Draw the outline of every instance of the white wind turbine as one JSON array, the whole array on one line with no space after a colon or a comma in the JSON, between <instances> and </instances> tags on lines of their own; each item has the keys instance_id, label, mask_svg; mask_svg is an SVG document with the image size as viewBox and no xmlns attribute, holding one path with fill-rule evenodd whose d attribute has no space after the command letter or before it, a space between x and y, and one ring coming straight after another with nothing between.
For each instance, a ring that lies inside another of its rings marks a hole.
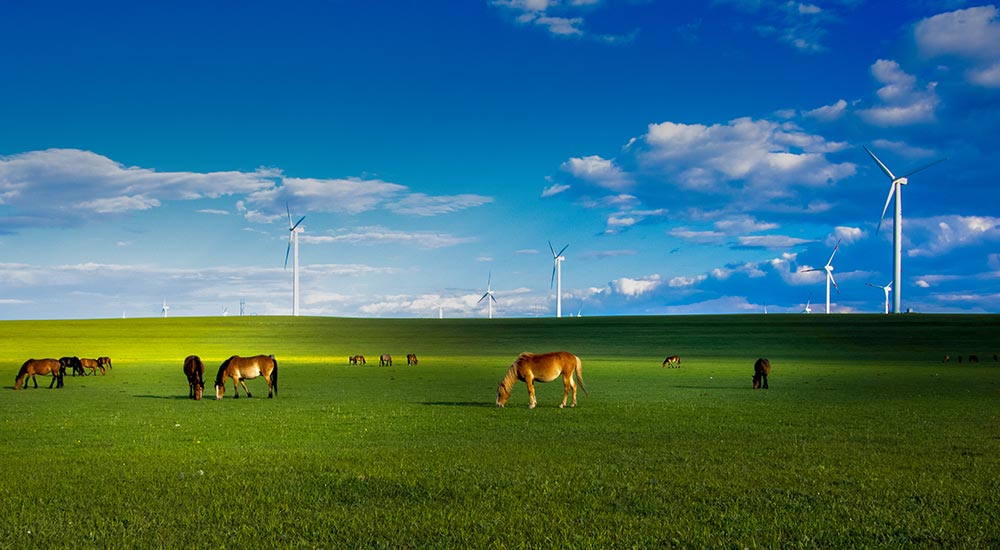
<instances>
[{"instance_id":1,"label":"white wind turbine","mask_svg":"<svg viewBox=\"0 0 1000 550\"><path fill-rule=\"evenodd\" d=\"M891 181L889 193L876 232L877 234L889 205L895 194L893 241L893 280L892 284L895 289L893 300L892 313L900 313L901 265L902 231L902 217L901 196L902 186L907 184L909 176L946 160L946 158L939 159L898 177L894 175L880 159L868 148L864 148Z\"/></svg>"},{"instance_id":2,"label":"white wind turbine","mask_svg":"<svg viewBox=\"0 0 1000 550\"><path fill-rule=\"evenodd\" d=\"M494 293L491 286L491 281L492 275L490 271L488 281L488 285L487 290L477 303L481 303L484 299L487 300L488 308L488 318L491 319L493 318L493 304L497 302L494 296Z\"/></svg>"},{"instance_id":3,"label":"white wind turbine","mask_svg":"<svg viewBox=\"0 0 1000 550\"><path fill-rule=\"evenodd\" d=\"M890 282L883 286L870 283L865 283L869 286L876 288L883 289L885 296L885 313L887 314L890 312L889 307L889 295L892 291L892 280Z\"/></svg>"},{"instance_id":4,"label":"white wind turbine","mask_svg":"<svg viewBox=\"0 0 1000 550\"><path fill-rule=\"evenodd\" d=\"M830 314L830 291L831 283L839 294L839 288L836 283L833 276L833 270L832 261L834 256L839 248L840 240L838 242L834 248L830 258L823 268L814 268L803 270L803 272L822 271L826 271L826 308L825 313Z\"/></svg>"},{"instance_id":5,"label":"white wind turbine","mask_svg":"<svg viewBox=\"0 0 1000 550\"><path fill-rule=\"evenodd\" d=\"M168 311L170 307L164 299L163 304L163 305L161 309L161 313L163 318L167 318L168 316Z\"/></svg>"},{"instance_id":6,"label":"white wind turbine","mask_svg":"<svg viewBox=\"0 0 1000 550\"><path fill-rule=\"evenodd\" d=\"M812 312L811 305L811 298L812 297L808 298L804 308L803 313L809 314Z\"/></svg>"},{"instance_id":7,"label":"white wind turbine","mask_svg":"<svg viewBox=\"0 0 1000 550\"><path fill-rule=\"evenodd\" d=\"M294 248L293 265L293 305L292 316L299 316L299 305L300 301L299 296L299 259L298 234L304 230L300 225L305 218L303 215L298 221L293 224L291 214L286 202L286 212L288 216L290 234L285 258L284 269L287 269L289 254Z\"/></svg>"},{"instance_id":8,"label":"white wind turbine","mask_svg":"<svg viewBox=\"0 0 1000 550\"><path fill-rule=\"evenodd\" d=\"M548 243L553 256L553 261L552 282L550 282L550 289L554 283L556 287L556 308L557 318L561 318L561 264L566 258L561 254L568 248L568 244L564 246L557 254L550 241Z\"/></svg>"}]
</instances>

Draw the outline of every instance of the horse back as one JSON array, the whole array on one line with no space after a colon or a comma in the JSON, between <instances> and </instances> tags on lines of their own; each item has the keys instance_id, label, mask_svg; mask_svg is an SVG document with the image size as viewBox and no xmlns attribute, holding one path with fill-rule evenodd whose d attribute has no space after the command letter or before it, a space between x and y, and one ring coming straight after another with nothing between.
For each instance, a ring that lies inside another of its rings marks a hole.
<instances>
[{"instance_id":1,"label":"horse back","mask_svg":"<svg viewBox=\"0 0 1000 550\"><path fill-rule=\"evenodd\" d=\"M525 379L529 374L533 378L544 382L551 381L558 377L573 373L577 367L578 359L574 354L563 351L539 354L525 353L520 354L516 362L519 379Z\"/></svg>"},{"instance_id":2,"label":"horse back","mask_svg":"<svg viewBox=\"0 0 1000 550\"><path fill-rule=\"evenodd\" d=\"M768 359L764 358L760 358L755 362L754 369L756 374L770 375L771 365Z\"/></svg>"},{"instance_id":3,"label":"horse back","mask_svg":"<svg viewBox=\"0 0 1000 550\"><path fill-rule=\"evenodd\" d=\"M41 375L56 373L59 373L61 366L61 361L54 359L28 359L22 366L20 373L34 374Z\"/></svg>"}]
</instances>

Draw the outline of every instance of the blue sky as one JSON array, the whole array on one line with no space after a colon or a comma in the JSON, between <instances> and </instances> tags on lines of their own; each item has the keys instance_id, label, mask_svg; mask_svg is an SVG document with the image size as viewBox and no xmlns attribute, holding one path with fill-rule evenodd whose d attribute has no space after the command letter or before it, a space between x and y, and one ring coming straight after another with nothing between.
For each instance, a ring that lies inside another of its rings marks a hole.
<instances>
[{"instance_id":1,"label":"blue sky","mask_svg":"<svg viewBox=\"0 0 1000 550\"><path fill-rule=\"evenodd\" d=\"M948 161L913 176L904 190L903 307L923 312L1000 312L1000 222L995 152L1000 136L1000 12L995 5L955 1L871 2L860 0L820 1L489 0L461 2L20 2L6 8L0 23L0 293L0 319L140 317L159 315L164 299L175 316L238 314L290 314L292 270L283 268L288 236L286 203L301 224L302 314L365 317L437 317L485 317L485 302L478 303L491 276L498 318L555 315L549 243L567 248L563 265L563 311L576 315L800 312L809 300L815 313L824 307L825 275L802 270L824 266L837 242L833 312L881 312L882 285L891 280L891 218L875 233L890 183L861 147L867 145L897 174L946 156Z\"/></svg>"}]
</instances>

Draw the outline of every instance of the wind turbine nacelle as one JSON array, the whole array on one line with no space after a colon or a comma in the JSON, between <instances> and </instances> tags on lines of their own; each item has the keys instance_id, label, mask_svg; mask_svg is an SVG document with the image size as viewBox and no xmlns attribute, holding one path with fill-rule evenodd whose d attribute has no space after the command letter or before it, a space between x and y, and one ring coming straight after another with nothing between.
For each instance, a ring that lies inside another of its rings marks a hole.
<instances>
[{"instance_id":1,"label":"wind turbine nacelle","mask_svg":"<svg viewBox=\"0 0 1000 550\"><path fill-rule=\"evenodd\" d=\"M900 177L893 181L893 183L897 183L900 185L907 185L908 183L908 178L906 177Z\"/></svg>"}]
</instances>

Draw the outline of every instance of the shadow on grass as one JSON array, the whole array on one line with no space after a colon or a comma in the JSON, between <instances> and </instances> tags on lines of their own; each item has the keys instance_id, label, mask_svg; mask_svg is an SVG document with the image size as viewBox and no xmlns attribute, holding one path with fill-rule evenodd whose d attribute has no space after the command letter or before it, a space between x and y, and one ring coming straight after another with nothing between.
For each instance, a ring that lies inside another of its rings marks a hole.
<instances>
[{"instance_id":1,"label":"shadow on grass","mask_svg":"<svg viewBox=\"0 0 1000 550\"><path fill-rule=\"evenodd\" d=\"M496 406L494 402L468 402L462 401L454 402L436 401L434 402L422 402L421 405L432 406L443 406L466 407L478 407L482 408L489 407L494 407Z\"/></svg>"},{"instance_id":2,"label":"shadow on grass","mask_svg":"<svg viewBox=\"0 0 1000 550\"><path fill-rule=\"evenodd\" d=\"M132 397L138 398L149 399L158 399L181 400L191 400L191 398L187 396L179 395L136 395Z\"/></svg>"}]
</instances>

